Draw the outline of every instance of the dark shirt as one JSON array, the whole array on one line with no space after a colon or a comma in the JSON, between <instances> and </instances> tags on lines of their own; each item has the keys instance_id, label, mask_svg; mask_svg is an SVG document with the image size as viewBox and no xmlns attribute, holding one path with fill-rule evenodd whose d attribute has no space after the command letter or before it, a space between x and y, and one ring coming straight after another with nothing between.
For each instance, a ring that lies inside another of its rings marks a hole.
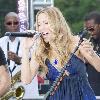
<instances>
[{"instance_id":1,"label":"dark shirt","mask_svg":"<svg viewBox=\"0 0 100 100\"><path fill-rule=\"evenodd\" d=\"M0 46L0 67L2 65L6 65L7 64L5 56L3 51Z\"/></svg>"},{"instance_id":2,"label":"dark shirt","mask_svg":"<svg viewBox=\"0 0 100 100\"><path fill-rule=\"evenodd\" d=\"M95 93L96 96L100 96L100 72L98 72L94 69L96 68L92 68L94 67L92 66L88 63L85 65L87 65L87 69L88 77L90 84ZM92 43L94 47L93 49L94 49L99 56L100 56L100 39L94 39L92 37L90 41L92 42Z\"/></svg>"}]
</instances>

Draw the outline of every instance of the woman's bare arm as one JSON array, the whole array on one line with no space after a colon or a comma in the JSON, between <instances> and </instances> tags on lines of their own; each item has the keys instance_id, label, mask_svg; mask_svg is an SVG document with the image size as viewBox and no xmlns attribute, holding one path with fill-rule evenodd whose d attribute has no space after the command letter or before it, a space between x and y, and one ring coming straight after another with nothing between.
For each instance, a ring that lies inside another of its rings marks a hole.
<instances>
[{"instance_id":1,"label":"woman's bare arm","mask_svg":"<svg viewBox=\"0 0 100 100\"><path fill-rule=\"evenodd\" d=\"M32 80L36 74L38 69L39 65L35 60L35 54L33 53L35 53L34 49L31 55L31 60L29 60L29 53L30 47L31 47L33 43L32 38L25 38L22 42L21 47L22 45L22 58L21 63L22 61L21 68L21 81L26 84L32 83L31 82Z\"/></svg>"}]
</instances>

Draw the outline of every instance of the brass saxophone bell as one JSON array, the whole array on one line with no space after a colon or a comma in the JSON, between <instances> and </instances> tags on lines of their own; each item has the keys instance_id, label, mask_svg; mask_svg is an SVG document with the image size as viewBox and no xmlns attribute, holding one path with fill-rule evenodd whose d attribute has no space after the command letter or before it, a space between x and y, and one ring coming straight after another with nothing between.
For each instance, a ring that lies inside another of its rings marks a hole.
<instances>
[{"instance_id":1,"label":"brass saxophone bell","mask_svg":"<svg viewBox=\"0 0 100 100\"><path fill-rule=\"evenodd\" d=\"M0 100L8 100L12 97L17 99L18 100L22 99L24 95L25 91L24 87L22 85L18 85L18 83L22 82L21 81L20 77L21 73L21 71L19 71L19 72L15 74L15 75L12 79L12 84L10 90L4 95L0 98ZM18 86L16 87L17 84Z\"/></svg>"},{"instance_id":2,"label":"brass saxophone bell","mask_svg":"<svg viewBox=\"0 0 100 100\"><path fill-rule=\"evenodd\" d=\"M17 100L18 100L22 98L23 98L25 91L23 86L20 86L15 90L14 95Z\"/></svg>"}]
</instances>

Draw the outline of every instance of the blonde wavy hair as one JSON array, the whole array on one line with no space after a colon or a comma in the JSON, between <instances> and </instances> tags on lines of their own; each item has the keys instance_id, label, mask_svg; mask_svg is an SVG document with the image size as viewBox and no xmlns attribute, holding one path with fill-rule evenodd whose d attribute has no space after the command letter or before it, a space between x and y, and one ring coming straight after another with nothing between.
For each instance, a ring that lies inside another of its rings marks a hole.
<instances>
[{"instance_id":1,"label":"blonde wavy hair","mask_svg":"<svg viewBox=\"0 0 100 100\"><path fill-rule=\"evenodd\" d=\"M56 35L55 36L55 38L53 42L57 50L56 52L57 52L60 58L61 65L63 65L60 67L63 67L64 63L67 61L68 57L72 50L74 43L73 44L73 39L74 39L71 31L66 21L61 12L58 8L54 7L49 7L45 8L39 11L36 16L36 29L38 32L38 16L42 13L46 14L48 17L49 22L51 29L52 31L53 29L52 34ZM45 63L45 59L48 58L50 58L52 54L51 53L52 48L51 50L50 45L49 43L45 43L42 37L41 40L41 44L36 55L38 59L39 63L41 63L44 67L46 65L43 65Z\"/></svg>"}]
</instances>

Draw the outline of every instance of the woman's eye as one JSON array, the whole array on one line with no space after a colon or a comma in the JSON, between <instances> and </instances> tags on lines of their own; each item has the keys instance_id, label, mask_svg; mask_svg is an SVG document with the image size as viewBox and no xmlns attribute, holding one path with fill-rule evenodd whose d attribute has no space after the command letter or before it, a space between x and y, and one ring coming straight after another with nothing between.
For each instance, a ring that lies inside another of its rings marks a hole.
<instances>
[{"instance_id":1,"label":"woman's eye","mask_svg":"<svg viewBox=\"0 0 100 100\"><path fill-rule=\"evenodd\" d=\"M48 24L48 22L45 22L45 24Z\"/></svg>"},{"instance_id":2,"label":"woman's eye","mask_svg":"<svg viewBox=\"0 0 100 100\"><path fill-rule=\"evenodd\" d=\"M40 25L41 24L38 24L38 28Z\"/></svg>"}]
</instances>

